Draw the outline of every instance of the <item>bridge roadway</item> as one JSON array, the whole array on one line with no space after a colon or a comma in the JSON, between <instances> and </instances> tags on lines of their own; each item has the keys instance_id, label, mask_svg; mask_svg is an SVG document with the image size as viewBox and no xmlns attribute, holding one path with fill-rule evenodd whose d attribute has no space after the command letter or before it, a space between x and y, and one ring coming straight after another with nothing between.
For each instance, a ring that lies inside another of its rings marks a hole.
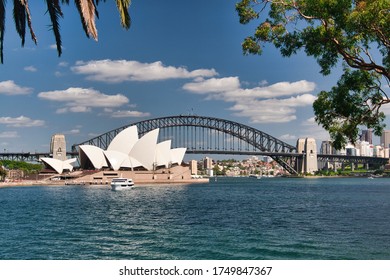
<instances>
[{"instance_id":1,"label":"bridge roadway","mask_svg":"<svg viewBox=\"0 0 390 280\"><path fill-rule=\"evenodd\" d=\"M43 157L50 157L53 156L49 153L41 152L37 152L33 153L27 152L15 153L11 152L7 152L5 153L0 153L0 160L25 161L23 162L39 162L39 159ZM79 153L71 152L67 152L67 156L72 157L77 157Z\"/></svg>"},{"instance_id":2,"label":"bridge roadway","mask_svg":"<svg viewBox=\"0 0 390 280\"><path fill-rule=\"evenodd\" d=\"M384 165L390 162L388 158L375 157L361 156L337 155L321 154L317 154L317 158L318 162L335 162L349 164L347 163L362 164L371 164ZM272 156L281 157L294 157L299 159L303 158L304 154L300 153L281 153L269 152L247 151L229 151L211 150L207 151L201 150L203 151L197 150L189 150L185 153L190 154L216 154L239 155L267 156L274 157Z\"/></svg>"},{"instance_id":3,"label":"bridge roadway","mask_svg":"<svg viewBox=\"0 0 390 280\"><path fill-rule=\"evenodd\" d=\"M336 162L348 164L348 163L363 164L371 164L384 165L388 163L389 159L385 158L373 157L359 156L337 155L317 154L318 162ZM227 155L270 156L270 157L275 156L285 157L302 158L304 154L294 153L284 153L270 152L248 151L210 150L187 150L186 154L204 154L219 155L223 154ZM0 153L0 160L9 160L31 162L39 162L40 157L51 157L50 153L39 152L33 153L28 152L16 153L8 152L6 153ZM67 152L67 157L78 157L78 152Z\"/></svg>"}]
</instances>

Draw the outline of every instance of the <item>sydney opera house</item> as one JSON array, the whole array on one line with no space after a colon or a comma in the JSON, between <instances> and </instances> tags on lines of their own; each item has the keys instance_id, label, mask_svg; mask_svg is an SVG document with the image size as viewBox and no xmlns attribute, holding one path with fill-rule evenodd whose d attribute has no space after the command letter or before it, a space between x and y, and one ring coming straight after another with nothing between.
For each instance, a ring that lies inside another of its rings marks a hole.
<instances>
[{"instance_id":1,"label":"sydney opera house","mask_svg":"<svg viewBox=\"0 0 390 280\"><path fill-rule=\"evenodd\" d=\"M103 150L98 147L90 145L79 145L79 151L80 167L83 169L96 169L109 168L114 171L123 170L127 170L142 169L150 171L155 170L160 167L169 167L175 164L180 165L186 152L186 148L171 149L171 140L157 143L158 139L159 129L152 130L139 139L138 136L137 126L131 126L118 134L111 142L106 150Z\"/></svg>"},{"instance_id":2,"label":"sydney opera house","mask_svg":"<svg viewBox=\"0 0 390 280\"><path fill-rule=\"evenodd\" d=\"M79 172L94 171L88 178L77 178L80 180L84 179L88 181L99 180L104 182L118 176L131 177L137 181L137 177L140 181L148 179L154 180L158 177L169 180L178 177L182 179L191 178L191 174L188 168L183 170L181 166L187 148L171 148L171 139L158 143L159 129L152 130L139 138L137 126L131 126L121 131L110 143L106 150L100 148L92 145L79 145ZM70 159L40 158L46 167L51 169L60 175L64 172L72 172L74 168L73 164L78 160L76 159Z\"/></svg>"}]
</instances>

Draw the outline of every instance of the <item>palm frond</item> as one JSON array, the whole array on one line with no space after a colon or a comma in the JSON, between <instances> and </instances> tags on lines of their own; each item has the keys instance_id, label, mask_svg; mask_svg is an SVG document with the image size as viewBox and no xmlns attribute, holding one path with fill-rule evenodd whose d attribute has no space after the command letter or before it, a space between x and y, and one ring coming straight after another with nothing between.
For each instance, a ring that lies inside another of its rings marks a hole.
<instances>
[{"instance_id":1,"label":"palm frond","mask_svg":"<svg viewBox=\"0 0 390 280\"><path fill-rule=\"evenodd\" d=\"M60 7L59 0L46 0L47 4L48 11L51 21L51 28L53 31L55 37L58 55L59 56L61 56L62 52L62 45L61 38L59 21L59 17L63 17L63 14Z\"/></svg>"},{"instance_id":2,"label":"palm frond","mask_svg":"<svg viewBox=\"0 0 390 280\"><path fill-rule=\"evenodd\" d=\"M80 15L83 28L88 38L91 36L96 40L98 38L96 26L95 22L96 8L93 0L75 0L75 3Z\"/></svg>"},{"instance_id":3,"label":"palm frond","mask_svg":"<svg viewBox=\"0 0 390 280\"><path fill-rule=\"evenodd\" d=\"M131 19L129 14L128 9L131 3L131 0L116 0L117 7L120 15L121 20L121 24L123 28L129 29L131 24Z\"/></svg>"},{"instance_id":4,"label":"palm frond","mask_svg":"<svg viewBox=\"0 0 390 280\"><path fill-rule=\"evenodd\" d=\"M32 22L31 15L28 3L28 0L20 0L20 1L24 7L26 15L27 15L27 20L30 32L31 38L34 42L36 45L37 43L37 38L33 30L32 26Z\"/></svg>"},{"instance_id":5,"label":"palm frond","mask_svg":"<svg viewBox=\"0 0 390 280\"><path fill-rule=\"evenodd\" d=\"M4 40L5 22L5 0L0 0L0 61L2 65L3 63L3 44Z\"/></svg>"},{"instance_id":6,"label":"palm frond","mask_svg":"<svg viewBox=\"0 0 390 280\"><path fill-rule=\"evenodd\" d=\"M20 0L14 0L13 14L16 30L21 39L21 43L23 47L25 43L26 23L26 14L25 9Z\"/></svg>"}]
</instances>

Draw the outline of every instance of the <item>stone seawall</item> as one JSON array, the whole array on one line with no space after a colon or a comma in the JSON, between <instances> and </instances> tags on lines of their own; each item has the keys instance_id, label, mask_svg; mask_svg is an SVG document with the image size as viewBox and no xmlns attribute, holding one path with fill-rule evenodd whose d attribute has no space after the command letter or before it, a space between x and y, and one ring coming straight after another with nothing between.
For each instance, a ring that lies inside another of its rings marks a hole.
<instances>
[{"instance_id":1,"label":"stone seawall","mask_svg":"<svg viewBox=\"0 0 390 280\"><path fill-rule=\"evenodd\" d=\"M183 183L187 184L192 183L206 183L210 181L207 178L195 179L192 178L190 168L181 166L177 166L167 169L161 169L154 171L100 171L90 174L74 179L68 180L68 184L90 184L103 185L110 184L112 179L115 178L122 177L132 179L136 185L143 184L178 184Z\"/></svg>"}]
</instances>

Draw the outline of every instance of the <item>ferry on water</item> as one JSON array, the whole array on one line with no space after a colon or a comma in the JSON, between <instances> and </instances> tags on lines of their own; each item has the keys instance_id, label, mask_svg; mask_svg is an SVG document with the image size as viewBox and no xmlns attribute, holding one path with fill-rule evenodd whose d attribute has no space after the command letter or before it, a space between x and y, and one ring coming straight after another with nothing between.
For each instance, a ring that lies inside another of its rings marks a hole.
<instances>
[{"instance_id":1,"label":"ferry on water","mask_svg":"<svg viewBox=\"0 0 390 280\"><path fill-rule=\"evenodd\" d=\"M130 189L133 188L134 184L133 180L132 179L124 178L113 178L111 182L111 189L115 191L118 190Z\"/></svg>"}]
</instances>

